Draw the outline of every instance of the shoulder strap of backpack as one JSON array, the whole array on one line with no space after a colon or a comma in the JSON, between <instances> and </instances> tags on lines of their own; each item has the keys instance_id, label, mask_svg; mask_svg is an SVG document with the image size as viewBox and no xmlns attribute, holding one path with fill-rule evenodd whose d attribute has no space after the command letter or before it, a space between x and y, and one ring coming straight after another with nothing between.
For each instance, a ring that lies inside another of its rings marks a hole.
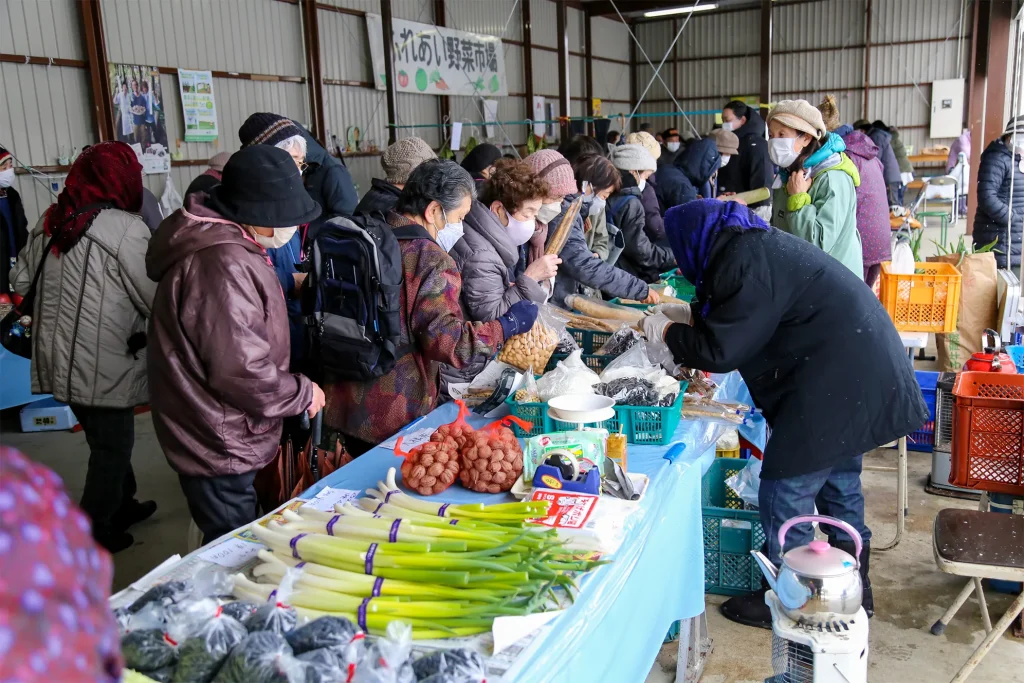
<instances>
[{"instance_id":1,"label":"shoulder strap of backpack","mask_svg":"<svg viewBox=\"0 0 1024 683\"><path fill-rule=\"evenodd\" d=\"M609 204L607 210L608 220L614 223L616 216L629 200L636 197L627 194L620 197L615 201Z\"/></svg>"}]
</instances>

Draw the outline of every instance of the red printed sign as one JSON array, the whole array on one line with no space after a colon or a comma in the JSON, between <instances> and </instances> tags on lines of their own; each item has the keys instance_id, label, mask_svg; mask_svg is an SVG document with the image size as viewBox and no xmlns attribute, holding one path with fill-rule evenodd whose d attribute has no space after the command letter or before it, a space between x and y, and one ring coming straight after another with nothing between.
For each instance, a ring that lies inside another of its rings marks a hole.
<instances>
[{"instance_id":1,"label":"red printed sign","mask_svg":"<svg viewBox=\"0 0 1024 683\"><path fill-rule=\"evenodd\" d=\"M531 520L535 523L555 528L582 529L595 508L599 497L591 494L542 490L534 490L532 501L546 501L550 503L548 517Z\"/></svg>"}]
</instances>

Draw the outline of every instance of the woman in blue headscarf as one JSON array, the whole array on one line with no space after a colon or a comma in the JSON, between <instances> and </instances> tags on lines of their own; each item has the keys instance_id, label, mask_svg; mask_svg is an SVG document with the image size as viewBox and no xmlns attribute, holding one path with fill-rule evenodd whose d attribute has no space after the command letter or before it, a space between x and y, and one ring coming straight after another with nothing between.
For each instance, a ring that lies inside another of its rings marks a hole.
<instances>
[{"instance_id":1,"label":"woman in blue headscarf","mask_svg":"<svg viewBox=\"0 0 1024 683\"><path fill-rule=\"evenodd\" d=\"M789 518L818 511L850 523L862 536L861 572L865 587L864 607L870 613L874 610L868 572L871 534L864 521L864 502L860 480L863 453L917 430L929 416L907 354L889 317L869 288L849 268L805 240L772 228L744 205L701 199L669 210L665 216L666 234L683 275L697 287L693 306L666 307L641 322L650 344L665 343L677 362L689 368L718 372L738 370L772 430L764 455L759 494L759 510L771 559L778 564L781 552L777 539L778 528ZM733 598L721 606L725 617L749 625L770 627L771 617L761 592ZM787 548L806 544L814 538L810 524L802 524L788 533ZM855 555L853 540L843 532L828 527L831 543Z\"/></svg>"}]
</instances>

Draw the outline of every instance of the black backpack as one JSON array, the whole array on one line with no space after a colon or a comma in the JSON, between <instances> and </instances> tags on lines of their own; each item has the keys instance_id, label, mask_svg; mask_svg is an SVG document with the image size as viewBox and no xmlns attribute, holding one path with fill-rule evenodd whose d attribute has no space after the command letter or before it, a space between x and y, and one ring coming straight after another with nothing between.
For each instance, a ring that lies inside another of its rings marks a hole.
<instances>
[{"instance_id":1,"label":"black backpack","mask_svg":"<svg viewBox=\"0 0 1024 683\"><path fill-rule=\"evenodd\" d=\"M402 258L397 238L387 223L374 216L333 217L320 225L308 247L307 277L303 285L302 304L307 327L307 357L316 376L347 380L368 380L385 375L408 350L401 347L400 291L403 279Z\"/></svg>"}]
</instances>

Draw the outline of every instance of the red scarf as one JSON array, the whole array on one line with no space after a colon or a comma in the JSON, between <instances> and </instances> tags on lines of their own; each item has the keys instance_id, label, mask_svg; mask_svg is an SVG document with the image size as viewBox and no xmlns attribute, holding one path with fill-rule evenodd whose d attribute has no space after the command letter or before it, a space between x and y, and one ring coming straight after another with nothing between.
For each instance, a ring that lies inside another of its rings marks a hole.
<instances>
[{"instance_id":1,"label":"red scarf","mask_svg":"<svg viewBox=\"0 0 1024 683\"><path fill-rule=\"evenodd\" d=\"M66 179L64 188L57 198L57 202L48 209L44 224L45 235L54 237L52 250L55 255L68 252L79 240L94 218L102 209L94 205L107 204L127 212L139 213L142 203L142 169L134 151L129 145L121 142L102 142L88 148L75 160Z\"/></svg>"}]
</instances>

